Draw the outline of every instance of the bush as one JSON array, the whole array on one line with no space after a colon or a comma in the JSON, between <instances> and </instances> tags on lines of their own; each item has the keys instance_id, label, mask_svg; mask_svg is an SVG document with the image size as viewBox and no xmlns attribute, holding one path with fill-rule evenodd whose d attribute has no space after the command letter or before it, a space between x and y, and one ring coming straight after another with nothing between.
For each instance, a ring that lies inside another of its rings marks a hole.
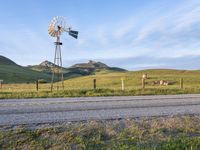
<instances>
[{"instance_id":1,"label":"bush","mask_svg":"<svg viewBox=\"0 0 200 150\"><path fill-rule=\"evenodd\" d=\"M38 83L42 84L47 83L47 81L43 79L39 79L38 82Z\"/></svg>"}]
</instances>

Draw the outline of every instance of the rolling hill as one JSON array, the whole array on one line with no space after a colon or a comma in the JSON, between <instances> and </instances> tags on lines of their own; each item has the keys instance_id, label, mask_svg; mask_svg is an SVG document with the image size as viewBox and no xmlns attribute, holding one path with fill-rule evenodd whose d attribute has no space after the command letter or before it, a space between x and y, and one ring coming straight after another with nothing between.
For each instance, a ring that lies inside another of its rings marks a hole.
<instances>
[{"instance_id":1,"label":"rolling hill","mask_svg":"<svg viewBox=\"0 0 200 150\"><path fill-rule=\"evenodd\" d=\"M52 81L51 80L51 73L52 67L59 67L57 66L56 66L52 63L48 61L43 62L38 65L34 65L32 66L30 65L26 67L21 66L17 64L8 58L5 57L0 55L0 80L3 80L5 84L6 83L25 83L34 82L39 79L43 79L48 82ZM62 68L65 80L66 79L72 78L74 77L78 77L96 74L98 72L103 72L101 71L110 72L123 72L127 70L115 67L110 67L105 64L100 62L90 61L87 63L76 64L68 68Z\"/></svg>"},{"instance_id":2,"label":"rolling hill","mask_svg":"<svg viewBox=\"0 0 200 150\"><path fill-rule=\"evenodd\" d=\"M26 83L33 82L39 79L43 79L47 81L48 83L51 79L51 76L48 74L32 70L26 67L22 67L22 66L16 64L16 63L9 59L5 57L0 55L0 80L3 80L4 83Z\"/></svg>"},{"instance_id":3,"label":"rolling hill","mask_svg":"<svg viewBox=\"0 0 200 150\"><path fill-rule=\"evenodd\" d=\"M157 89L179 89L180 87L180 78L183 78L184 84L184 88L188 88L199 89L200 87L200 71L198 70L186 70L164 69L149 69L147 70L136 71L118 72L111 72L105 73L99 72L94 75L85 76L76 78L69 79L64 82L66 89L93 89L93 79L96 79L96 84L97 88L102 89L121 89L121 80L123 77L124 81L125 89L128 90L132 90L141 89L141 79L143 74L147 74L149 78L145 80L147 90L148 88ZM161 81L159 80L169 81L173 83L166 86L162 86L158 84L152 84L156 81Z\"/></svg>"},{"instance_id":4,"label":"rolling hill","mask_svg":"<svg viewBox=\"0 0 200 150\"><path fill-rule=\"evenodd\" d=\"M127 70L115 67L110 67L105 64L101 62L96 62L91 60L87 63L84 63L76 64L68 68L62 68L65 80L73 77L77 77L89 75L93 75L97 73L98 72L104 71L109 72L123 72ZM51 74L52 67L57 67L59 66L55 66L53 63L46 60L38 65L30 66L27 67L33 70L38 71L45 73L50 74Z\"/></svg>"}]
</instances>

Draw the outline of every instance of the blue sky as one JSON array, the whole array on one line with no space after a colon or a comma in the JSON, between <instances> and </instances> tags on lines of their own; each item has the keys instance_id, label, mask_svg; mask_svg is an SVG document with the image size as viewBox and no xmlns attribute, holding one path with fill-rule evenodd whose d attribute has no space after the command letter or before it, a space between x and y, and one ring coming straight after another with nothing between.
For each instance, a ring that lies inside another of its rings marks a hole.
<instances>
[{"instance_id":1,"label":"blue sky","mask_svg":"<svg viewBox=\"0 0 200 150\"><path fill-rule=\"evenodd\" d=\"M54 43L55 39L49 36L47 30L49 23L54 16L64 16L68 24L80 32L78 41L65 34L62 36L63 48L62 46L63 62L66 67L78 62L84 62L91 59L108 63L109 65L122 67L131 70L149 68L164 68L187 69L200 69L200 63L198 63L200 56L200 0L62 0L58 1L50 0L1 0L0 11L0 55L8 57L21 65L38 64L44 60L48 60L52 61L54 56Z\"/></svg>"}]
</instances>

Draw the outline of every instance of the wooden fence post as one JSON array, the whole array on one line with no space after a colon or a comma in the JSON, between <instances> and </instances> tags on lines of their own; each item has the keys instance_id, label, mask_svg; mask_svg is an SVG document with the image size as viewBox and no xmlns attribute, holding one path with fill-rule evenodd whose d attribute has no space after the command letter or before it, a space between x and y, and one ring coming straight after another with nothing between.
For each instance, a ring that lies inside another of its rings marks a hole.
<instances>
[{"instance_id":1,"label":"wooden fence post","mask_svg":"<svg viewBox=\"0 0 200 150\"><path fill-rule=\"evenodd\" d=\"M183 78L180 78L180 89L183 89Z\"/></svg>"},{"instance_id":2,"label":"wooden fence post","mask_svg":"<svg viewBox=\"0 0 200 150\"><path fill-rule=\"evenodd\" d=\"M93 88L96 89L96 79L93 79Z\"/></svg>"},{"instance_id":3,"label":"wooden fence post","mask_svg":"<svg viewBox=\"0 0 200 150\"><path fill-rule=\"evenodd\" d=\"M142 87L144 90L145 86L145 80L146 79L142 78Z\"/></svg>"},{"instance_id":4,"label":"wooden fence post","mask_svg":"<svg viewBox=\"0 0 200 150\"><path fill-rule=\"evenodd\" d=\"M0 89L2 89L3 81L4 80L0 80Z\"/></svg>"},{"instance_id":5,"label":"wooden fence post","mask_svg":"<svg viewBox=\"0 0 200 150\"><path fill-rule=\"evenodd\" d=\"M36 89L38 92L39 87L38 89L38 80L36 80L35 84L36 82Z\"/></svg>"},{"instance_id":6,"label":"wooden fence post","mask_svg":"<svg viewBox=\"0 0 200 150\"><path fill-rule=\"evenodd\" d=\"M121 90L124 91L124 80L125 79L121 78Z\"/></svg>"}]
</instances>

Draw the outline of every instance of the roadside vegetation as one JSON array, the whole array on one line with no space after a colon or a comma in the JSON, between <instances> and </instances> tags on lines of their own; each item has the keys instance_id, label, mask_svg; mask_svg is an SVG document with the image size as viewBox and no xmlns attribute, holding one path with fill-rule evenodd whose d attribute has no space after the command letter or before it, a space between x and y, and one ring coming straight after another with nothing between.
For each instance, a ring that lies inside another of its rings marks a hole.
<instances>
[{"instance_id":1,"label":"roadside vegetation","mask_svg":"<svg viewBox=\"0 0 200 150\"><path fill-rule=\"evenodd\" d=\"M85 97L104 96L131 96L150 95L166 95L185 94L198 94L200 93L200 89L151 89L147 88L149 89L143 89L127 90L123 91L119 90L106 89L86 90L67 90L63 91L63 90L51 92L51 91L31 92L22 92L0 92L0 99L13 98L19 98L17 99L24 98L44 98L71 97Z\"/></svg>"},{"instance_id":2,"label":"roadside vegetation","mask_svg":"<svg viewBox=\"0 0 200 150\"><path fill-rule=\"evenodd\" d=\"M63 149L85 149L89 150L100 149L134 149L139 150L144 149L173 150L175 149L180 150L185 149L200 150L200 116L176 116L174 117L146 118L130 119L114 120L104 121L72 122L63 123L59 124L27 126L8 127L8 126L1 127L0 134L0 149L52 149L56 150Z\"/></svg>"}]
</instances>

